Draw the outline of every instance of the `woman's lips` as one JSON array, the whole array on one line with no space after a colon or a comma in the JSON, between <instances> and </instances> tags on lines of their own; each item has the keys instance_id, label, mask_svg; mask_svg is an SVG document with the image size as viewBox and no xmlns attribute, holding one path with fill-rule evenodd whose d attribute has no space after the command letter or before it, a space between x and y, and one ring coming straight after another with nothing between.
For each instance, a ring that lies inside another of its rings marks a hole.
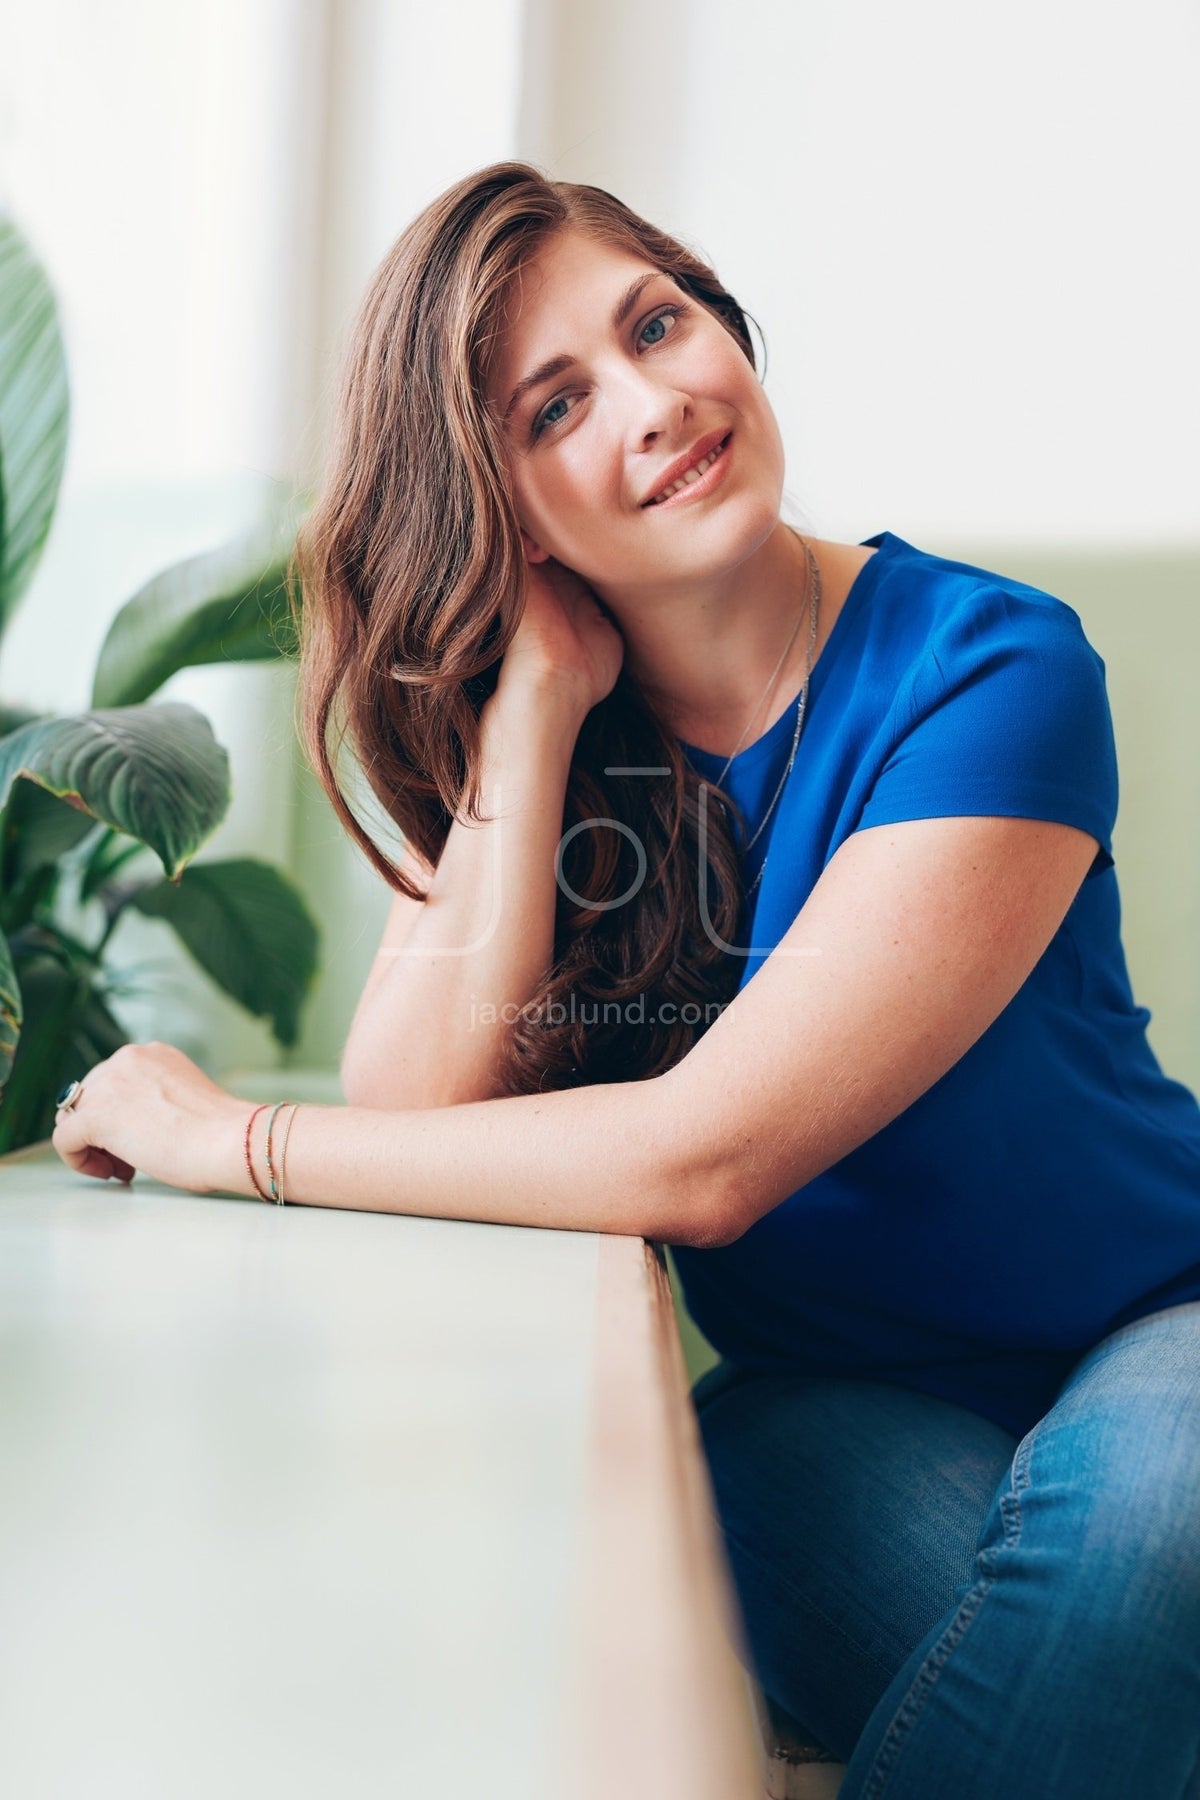
<instances>
[{"instance_id":1,"label":"woman's lips","mask_svg":"<svg viewBox=\"0 0 1200 1800\"><path fill-rule=\"evenodd\" d=\"M702 475L671 495L668 499L646 503L642 510L658 511L705 497L716 489L725 477L732 453L732 431L723 441L717 458Z\"/></svg>"}]
</instances>

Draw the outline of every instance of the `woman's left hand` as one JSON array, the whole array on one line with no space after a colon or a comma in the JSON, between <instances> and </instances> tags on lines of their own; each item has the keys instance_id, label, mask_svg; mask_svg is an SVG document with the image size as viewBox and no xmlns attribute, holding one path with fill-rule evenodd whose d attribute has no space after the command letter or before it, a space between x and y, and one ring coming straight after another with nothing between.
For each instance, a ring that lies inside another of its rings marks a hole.
<instances>
[{"instance_id":1,"label":"woman's left hand","mask_svg":"<svg viewBox=\"0 0 1200 1800\"><path fill-rule=\"evenodd\" d=\"M252 1107L219 1087L180 1050L166 1043L126 1044L81 1077L82 1091L72 1109L58 1113L51 1143L71 1169L97 1178L130 1181L135 1173L193 1192L252 1193L243 1153L245 1123Z\"/></svg>"}]
</instances>

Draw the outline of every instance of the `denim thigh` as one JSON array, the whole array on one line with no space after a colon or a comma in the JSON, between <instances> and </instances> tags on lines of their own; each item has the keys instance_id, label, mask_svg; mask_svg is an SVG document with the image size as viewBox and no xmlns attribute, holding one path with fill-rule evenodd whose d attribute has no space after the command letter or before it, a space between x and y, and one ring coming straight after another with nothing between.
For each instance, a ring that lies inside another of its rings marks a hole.
<instances>
[{"instance_id":1,"label":"denim thigh","mask_svg":"<svg viewBox=\"0 0 1200 1800\"><path fill-rule=\"evenodd\" d=\"M1010 1466L1017 1441L1009 1432L956 1404L885 1383L752 1371L723 1362L697 1381L693 1396L751 1660L764 1691L842 1760L848 1760L869 1717L899 1671L973 1575L974 1553L998 1484Z\"/></svg>"},{"instance_id":2,"label":"denim thigh","mask_svg":"<svg viewBox=\"0 0 1200 1800\"><path fill-rule=\"evenodd\" d=\"M907 1660L862 1733L842 1786L846 1800L1007 1800L1018 1791L1027 1800L1189 1800L1200 1795L1200 1301L1149 1314L1113 1332L1079 1359L1049 1410L1023 1438L997 1490L977 1546L971 1580Z\"/></svg>"}]
</instances>

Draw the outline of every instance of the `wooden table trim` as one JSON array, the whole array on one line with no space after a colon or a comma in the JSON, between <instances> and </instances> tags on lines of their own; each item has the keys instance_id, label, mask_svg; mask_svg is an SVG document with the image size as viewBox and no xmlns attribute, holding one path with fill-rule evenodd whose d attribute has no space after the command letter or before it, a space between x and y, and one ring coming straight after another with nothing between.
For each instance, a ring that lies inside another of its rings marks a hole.
<instances>
[{"instance_id":1,"label":"wooden table trim","mask_svg":"<svg viewBox=\"0 0 1200 1800\"><path fill-rule=\"evenodd\" d=\"M749 1685L732 1643L742 1638L687 1379L664 1258L644 1239L610 1236L599 1237L593 1386L577 1638L580 1649L573 1700L572 1791L582 1800L750 1800L763 1794L763 1762Z\"/></svg>"}]
</instances>

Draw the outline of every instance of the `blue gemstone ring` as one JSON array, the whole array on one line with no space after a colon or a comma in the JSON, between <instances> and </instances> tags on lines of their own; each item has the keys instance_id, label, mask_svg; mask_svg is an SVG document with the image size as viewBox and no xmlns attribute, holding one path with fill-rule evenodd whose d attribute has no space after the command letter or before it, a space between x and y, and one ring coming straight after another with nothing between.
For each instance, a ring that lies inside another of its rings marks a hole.
<instances>
[{"instance_id":1,"label":"blue gemstone ring","mask_svg":"<svg viewBox=\"0 0 1200 1800\"><path fill-rule=\"evenodd\" d=\"M82 1082L78 1080L71 1080L60 1092L56 1099L56 1107L58 1111L69 1111L74 1108L82 1094L83 1088Z\"/></svg>"}]
</instances>

